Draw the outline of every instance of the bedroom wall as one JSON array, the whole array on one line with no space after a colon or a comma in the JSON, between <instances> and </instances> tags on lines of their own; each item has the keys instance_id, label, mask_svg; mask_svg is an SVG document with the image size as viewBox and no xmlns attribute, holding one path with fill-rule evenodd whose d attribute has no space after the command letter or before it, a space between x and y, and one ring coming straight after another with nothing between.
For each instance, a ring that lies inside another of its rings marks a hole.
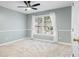
<instances>
[{"instance_id":1,"label":"bedroom wall","mask_svg":"<svg viewBox=\"0 0 79 59\"><path fill-rule=\"evenodd\" d=\"M71 30L70 32L71 28L71 6L67 6L69 7L65 7L51 10L41 12L30 14L27 16L28 20L28 29L31 29L32 27L32 15L43 15L55 12L56 14L56 19L57 27L58 37L58 41L63 42L70 43L71 41ZM42 36L34 35L34 37L43 39L47 39L45 37L41 35ZM28 31L31 36L31 30ZM47 38L48 40L52 38L53 41L53 37L50 38ZM46 37L47 37L47 36L46 35ZM48 35L48 37L49 37L49 36Z\"/></svg>"},{"instance_id":2,"label":"bedroom wall","mask_svg":"<svg viewBox=\"0 0 79 59\"><path fill-rule=\"evenodd\" d=\"M29 36L27 34L27 29L26 31L27 27L27 19L26 15L12 10L5 8L0 6L0 44L3 43L10 41L11 41L22 38Z\"/></svg>"}]
</instances>

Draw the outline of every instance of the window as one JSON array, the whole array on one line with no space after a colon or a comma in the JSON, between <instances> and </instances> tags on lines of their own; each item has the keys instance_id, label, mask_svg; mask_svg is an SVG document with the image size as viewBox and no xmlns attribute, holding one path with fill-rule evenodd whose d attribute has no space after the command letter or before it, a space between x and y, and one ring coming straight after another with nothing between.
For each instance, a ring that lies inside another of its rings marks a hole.
<instances>
[{"instance_id":1,"label":"window","mask_svg":"<svg viewBox=\"0 0 79 59\"><path fill-rule=\"evenodd\" d=\"M32 33L36 34L40 34L49 35L53 35L54 31L54 15L48 14L50 15L46 15L36 16L34 18L34 23L33 27L34 29L33 28L34 32Z\"/></svg>"}]
</instances>

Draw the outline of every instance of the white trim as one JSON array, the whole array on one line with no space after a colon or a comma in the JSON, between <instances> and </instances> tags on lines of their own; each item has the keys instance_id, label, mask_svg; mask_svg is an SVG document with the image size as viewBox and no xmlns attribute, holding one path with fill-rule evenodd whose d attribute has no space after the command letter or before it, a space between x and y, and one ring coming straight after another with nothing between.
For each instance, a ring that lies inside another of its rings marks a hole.
<instances>
[{"instance_id":1,"label":"white trim","mask_svg":"<svg viewBox=\"0 0 79 59\"><path fill-rule=\"evenodd\" d=\"M34 35L38 35L47 36L52 36L53 38L53 35L47 34L39 34L35 33Z\"/></svg>"},{"instance_id":2,"label":"white trim","mask_svg":"<svg viewBox=\"0 0 79 59\"><path fill-rule=\"evenodd\" d=\"M57 30L60 31L73 31L71 30Z\"/></svg>"},{"instance_id":3,"label":"white trim","mask_svg":"<svg viewBox=\"0 0 79 59\"><path fill-rule=\"evenodd\" d=\"M23 38L21 39L19 39L7 42L3 43L0 44L0 46L2 46L14 43L18 41L23 40Z\"/></svg>"},{"instance_id":4,"label":"white trim","mask_svg":"<svg viewBox=\"0 0 79 59\"><path fill-rule=\"evenodd\" d=\"M71 43L59 42L59 41L56 43L61 44L68 45L72 45L72 43Z\"/></svg>"},{"instance_id":5,"label":"white trim","mask_svg":"<svg viewBox=\"0 0 79 59\"><path fill-rule=\"evenodd\" d=\"M29 30L33 30L31 29L16 29L14 30L0 30L0 32L6 32L17 31L22 31Z\"/></svg>"},{"instance_id":6,"label":"white trim","mask_svg":"<svg viewBox=\"0 0 79 59\"><path fill-rule=\"evenodd\" d=\"M35 30L34 32L35 29L34 30L35 21L35 15L32 15L32 32L31 37L33 38L34 33L35 34L39 35L43 35L54 36L54 38L55 40L53 41L57 42L58 40L58 34L57 29L56 25L57 27L56 22L56 18L55 11L54 13L50 13L45 15L38 15L38 17L43 16L45 16L50 15L50 16L53 21L52 22L54 23L52 23L54 27L54 34L53 35L45 34L41 33L43 34L39 34L35 33ZM52 16L53 16L53 17L52 18Z\"/></svg>"},{"instance_id":7,"label":"white trim","mask_svg":"<svg viewBox=\"0 0 79 59\"><path fill-rule=\"evenodd\" d=\"M54 42L57 42L58 40L58 34L56 21L56 13L55 12L50 14L51 18L53 20L52 23L53 21L54 31ZM54 17L51 16L55 15L54 16Z\"/></svg>"},{"instance_id":8,"label":"white trim","mask_svg":"<svg viewBox=\"0 0 79 59\"><path fill-rule=\"evenodd\" d=\"M43 42L54 43L54 40L46 40L44 39L32 38L34 40Z\"/></svg>"},{"instance_id":9,"label":"white trim","mask_svg":"<svg viewBox=\"0 0 79 59\"><path fill-rule=\"evenodd\" d=\"M34 31L34 27L35 21L34 20L35 16L33 14L32 16L32 25L31 23L32 29L31 38L33 38Z\"/></svg>"}]
</instances>

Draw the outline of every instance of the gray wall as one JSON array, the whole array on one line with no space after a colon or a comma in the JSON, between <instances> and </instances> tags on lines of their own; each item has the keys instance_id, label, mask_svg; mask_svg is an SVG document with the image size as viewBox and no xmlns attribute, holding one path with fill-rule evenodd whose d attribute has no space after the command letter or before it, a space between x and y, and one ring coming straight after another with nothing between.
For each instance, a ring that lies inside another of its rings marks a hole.
<instances>
[{"instance_id":1,"label":"gray wall","mask_svg":"<svg viewBox=\"0 0 79 59\"><path fill-rule=\"evenodd\" d=\"M48 14L54 12L56 13L56 20L58 33L58 41L70 43L68 42L71 42L71 30L70 32L71 28L71 6L68 7L60 8L46 11L36 13L30 14L27 16L28 20L28 28L31 29L31 27L32 23L31 25L32 19L32 15L41 15ZM42 36L35 35L34 36L34 37L39 38L46 39L41 35ZM29 34L31 34L31 30L29 30ZM47 39L50 40L52 38ZM52 39L53 41L53 36ZM63 30L65 31L62 31Z\"/></svg>"},{"instance_id":2,"label":"gray wall","mask_svg":"<svg viewBox=\"0 0 79 59\"><path fill-rule=\"evenodd\" d=\"M67 8L63 8L56 10L56 20L57 24L58 34L59 41L63 42L67 42L67 43L71 42L71 30L70 32L71 28L71 7L65 7ZM63 30L64 30L64 31L63 32Z\"/></svg>"},{"instance_id":3,"label":"gray wall","mask_svg":"<svg viewBox=\"0 0 79 59\"><path fill-rule=\"evenodd\" d=\"M0 6L0 43L2 43L14 40L22 38L29 36L28 35L27 31L25 30L18 31L19 29L27 29L27 19L26 15L12 10L10 10L6 8ZM15 30L15 31L11 31L11 30ZM17 31L16 31L16 30L17 30Z\"/></svg>"},{"instance_id":4,"label":"gray wall","mask_svg":"<svg viewBox=\"0 0 79 59\"><path fill-rule=\"evenodd\" d=\"M48 14L54 12L56 13L56 19L58 34L58 41L65 42L70 42L71 40L71 32L69 31L58 31L61 30L70 30L71 28L71 7L67 7L51 10L45 11L32 14L28 14L27 16L24 14L11 10L8 9L3 7L0 7L0 43L5 43L3 42L11 41L22 38L27 37L31 37L31 32L33 31L29 30L26 30L18 31L15 30L21 29L31 29L32 27L32 15L39 15ZM33 36L41 39L47 39L45 38L41 35L40 36L36 35ZM48 40L53 40L53 37L47 37ZM6 31L8 30L14 30L16 31Z\"/></svg>"}]
</instances>

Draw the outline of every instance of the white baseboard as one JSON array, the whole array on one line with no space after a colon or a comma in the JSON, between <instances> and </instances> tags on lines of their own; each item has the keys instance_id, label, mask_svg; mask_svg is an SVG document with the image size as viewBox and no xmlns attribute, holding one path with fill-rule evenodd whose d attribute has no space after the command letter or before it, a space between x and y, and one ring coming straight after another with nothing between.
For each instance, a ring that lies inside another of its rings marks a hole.
<instances>
[{"instance_id":1,"label":"white baseboard","mask_svg":"<svg viewBox=\"0 0 79 59\"><path fill-rule=\"evenodd\" d=\"M69 45L73 45L70 43L60 42L56 42L59 44Z\"/></svg>"},{"instance_id":2,"label":"white baseboard","mask_svg":"<svg viewBox=\"0 0 79 59\"><path fill-rule=\"evenodd\" d=\"M36 38L32 38L30 39L42 42L53 43L55 41L50 40L40 39Z\"/></svg>"},{"instance_id":3,"label":"white baseboard","mask_svg":"<svg viewBox=\"0 0 79 59\"><path fill-rule=\"evenodd\" d=\"M32 39L28 37L24 37L26 38L23 38L11 41L0 44L0 46L2 46L14 43L21 40L25 39L30 40L28 39ZM69 45L73 45L70 43L60 42L56 42L59 44ZM43 40L39 39L38 41L50 42L54 42L55 41ZM37 38L32 38L34 40L37 40Z\"/></svg>"},{"instance_id":4,"label":"white baseboard","mask_svg":"<svg viewBox=\"0 0 79 59\"><path fill-rule=\"evenodd\" d=\"M0 44L0 46L2 46L6 45L11 44L24 39L24 38L20 39L19 39L7 42Z\"/></svg>"}]
</instances>

